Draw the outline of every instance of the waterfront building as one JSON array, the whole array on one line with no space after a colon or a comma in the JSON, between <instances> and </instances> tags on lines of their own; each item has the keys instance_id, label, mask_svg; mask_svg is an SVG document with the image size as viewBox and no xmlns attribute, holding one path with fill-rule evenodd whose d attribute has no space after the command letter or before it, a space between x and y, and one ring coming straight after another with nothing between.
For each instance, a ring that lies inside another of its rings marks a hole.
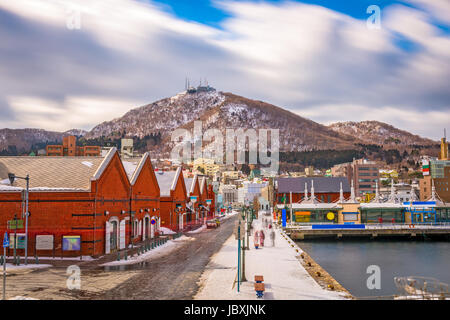
<instances>
[{"instance_id":1,"label":"waterfront building","mask_svg":"<svg viewBox=\"0 0 450 320\"><path fill-rule=\"evenodd\" d=\"M156 174L157 179L160 190L160 208L161 226L174 230L178 230L183 229L186 222L186 205L189 201L187 198L187 192L184 178L182 172L182 168L178 167L177 171L157 171Z\"/></svg>"},{"instance_id":2,"label":"waterfront building","mask_svg":"<svg viewBox=\"0 0 450 320\"><path fill-rule=\"evenodd\" d=\"M322 203L333 203L339 200L340 192L340 184L342 183L344 195L346 198L350 196L350 186L348 180L343 177L301 177L297 178L279 178L275 180L275 202L282 205L284 198L289 204L292 195L292 203L300 202L306 199L307 190L311 189L313 183L314 184L315 192L318 201Z\"/></svg>"},{"instance_id":3,"label":"waterfront building","mask_svg":"<svg viewBox=\"0 0 450 320\"><path fill-rule=\"evenodd\" d=\"M2 233L14 234L11 229L6 229L7 223L16 217L23 222L22 214L25 210L25 181L17 179L11 184L7 174L12 173L19 177L30 177L28 233L28 255L69 257L83 255L99 256L116 250L123 249L132 241L131 224L133 195L128 176L123 166L116 148L112 148L105 158L99 157L0 157L0 229ZM25 237L25 222L17 230L19 237ZM157 200L147 204L149 208L158 208ZM18 249L18 254L24 257L24 242ZM139 213L139 219L142 220L143 213ZM11 255L11 246L6 254Z\"/></svg>"},{"instance_id":4,"label":"waterfront building","mask_svg":"<svg viewBox=\"0 0 450 320\"><path fill-rule=\"evenodd\" d=\"M186 221L187 225L195 224L197 223L200 203L200 186L198 176L196 173L193 178L185 178L185 183L187 192L187 196L188 202L186 206ZM195 201L190 197L195 197Z\"/></svg>"},{"instance_id":5,"label":"waterfront building","mask_svg":"<svg viewBox=\"0 0 450 320\"><path fill-rule=\"evenodd\" d=\"M154 238L159 229L160 221L160 190L152 163L150 157L149 153L145 153L141 158L133 158L122 160L123 166L128 176L130 183L130 187L131 201L130 205L131 219L131 243L135 244L150 238ZM114 228L114 217L107 221L106 234L111 233L110 240L116 234L112 231ZM112 251L107 249L106 253ZM154 225L150 222L154 220Z\"/></svg>"}]
</instances>

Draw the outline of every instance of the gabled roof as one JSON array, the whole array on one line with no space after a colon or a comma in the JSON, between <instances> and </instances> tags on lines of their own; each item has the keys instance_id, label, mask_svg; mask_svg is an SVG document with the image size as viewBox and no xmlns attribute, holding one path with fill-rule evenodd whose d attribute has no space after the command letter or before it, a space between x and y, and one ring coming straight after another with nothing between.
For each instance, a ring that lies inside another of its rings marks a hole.
<instances>
[{"instance_id":1,"label":"gabled roof","mask_svg":"<svg viewBox=\"0 0 450 320\"><path fill-rule=\"evenodd\" d=\"M314 187L315 193L340 193L340 185L342 182L343 192L350 192L351 190L350 186L346 177L292 177L290 178L279 178L276 180L278 185L278 193L287 193L291 192L296 193L305 193L305 182L307 185L307 189L309 193L312 185L311 181L314 181Z\"/></svg>"},{"instance_id":2,"label":"gabled roof","mask_svg":"<svg viewBox=\"0 0 450 320\"><path fill-rule=\"evenodd\" d=\"M8 173L13 173L17 176L24 177L28 174L30 178L30 191L89 191L91 186L91 181L99 179L117 151L117 148L112 148L109 152L106 157L5 157L0 157L0 191L19 191L26 187L26 181L21 179L16 179L11 187L8 177Z\"/></svg>"},{"instance_id":3,"label":"gabled roof","mask_svg":"<svg viewBox=\"0 0 450 320\"><path fill-rule=\"evenodd\" d=\"M201 177L200 182L200 193L203 194L203 191L206 187L206 177Z\"/></svg>"},{"instance_id":4,"label":"gabled roof","mask_svg":"<svg viewBox=\"0 0 450 320\"><path fill-rule=\"evenodd\" d=\"M149 155L147 151L143 156L142 158L130 158L122 160L123 165L132 186L135 184L144 165Z\"/></svg>"},{"instance_id":5,"label":"gabled roof","mask_svg":"<svg viewBox=\"0 0 450 320\"><path fill-rule=\"evenodd\" d=\"M160 195L163 196L170 196L170 192L174 190L175 190L176 184L180 174L181 174L181 167L180 167L175 171L159 171L155 173L160 189Z\"/></svg>"},{"instance_id":6,"label":"gabled roof","mask_svg":"<svg viewBox=\"0 0 450 320\"><path fill-rule=\"evenodd\" d=\"M196 181L198 180L198 177L196 173L193 178L184 178L185 180L185 184L187 191L187 195L189 196L194 192L195 188Z\"/></svg>"}]
</instances>

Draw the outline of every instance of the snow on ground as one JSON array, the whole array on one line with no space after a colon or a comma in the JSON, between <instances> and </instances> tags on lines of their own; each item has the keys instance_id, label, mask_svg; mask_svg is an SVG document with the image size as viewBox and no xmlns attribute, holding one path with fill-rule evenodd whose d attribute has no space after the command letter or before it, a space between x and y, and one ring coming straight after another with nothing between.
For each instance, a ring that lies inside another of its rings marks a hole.
<instances>
[{"instance_id":1,"label":"snow on ground","mask_svg":"<svg viewBox=\"0 0 450 320\"><path fill-rule=\"evenodd\" d=\"M54 257L38 257L39 261L44 260L59 260L78 261L93 261L98 259L102 257L97 258L97 259L90 256L82 256L82 258L81 260L79 256L77 257L65 257L61 258L61 257L56 256ZM34 257L30 257L27 259L33 259L34 262Z\"/></svg>"},{"instance_id":2,"label":"snow on ground","mask_svg":"<svg viewBox=\"0 0 450 320\"><path fill-rule=\"evenodd\" d=\"M188 234L194 234L199 233L206 229L207 227L208 226L204 225L203 226L197 229L192 231L186 232Z\"/></svg>"},{"instance_id":3,"label":"snow on ground","mask_svg":"<svg viewBox=\"0 0 450 320\"><path fill-rule=\"evenodd\" d=\"M165 235L172 235L177 233L172 230L168 228L164 227L160 227L159 229L162 234Z\"/></svg>"},{"instance_id":4,"label":"snow on ground","mask_svg":"<svg viewBox=\"0 0 450 320\"><path fill-rule=\"evenodd\" d=\"M26 264L21 264L18 266L13 264L7 263L6 266L6 271L15 271L19 270L36 269L47 268L52 267L52 265L46 264L32 264L24 265ZM3 269L3 265L1 266L0 267L0 271L4 270Z\"/></svg>"},{"instance_id":5,"label":"snow on ground","mask_svg":"<svg viewBox=\"0 0 450 320\"><path fill-rule=\"evenodd\" d=\"M39 299L28 297L20 296L16 296L7 300L39 300Z\"/></svg>"},{"instance_id":6,"label":"snow on ground","mask_svg":"<svg viewBox=\"0 0 450 320\"><path fill-rule=\"evenodd\" d=\"M290 247L287 241L281 237L280 230L275 229L275 246L272 247L268 229L264 229L265 235L265 246L257 250L253 245L253 235L250 236L250 250L245 251L246 278L248 282L242 282L239 293L237 293L237 284L233 287L237 272L237 241L233 235L227 240L220 251L213 256L200 281L200 289L194 299L201 300L257 300L254 288L254 275L260 275L264 277L265 290L264 299L273 300L317 300L344 299L345 294L326 290L321 287L307 272L296 257L299 253L294 248ZM253 232L261 228L261 221L254 221L254 227Z\"/></svg>"},{"instance_id":7,"label":"snow on ground","mask_svg":"<svg viewBox=\"0 0 450 320\"><path fill-rule=\"evenodd\" d=\"M106 263L99 266L111 266L130 265L140 263L148 260L152 258L159 257L167 254L171 252L178 247L185 241L191 241L196 240L189 237L183 236L175 240L170 240L163 244L158 247L138 256L136 253L133 257L130 257L126 260L123 259L119 261L115 261Z\"/></svg>"}]
</instances>

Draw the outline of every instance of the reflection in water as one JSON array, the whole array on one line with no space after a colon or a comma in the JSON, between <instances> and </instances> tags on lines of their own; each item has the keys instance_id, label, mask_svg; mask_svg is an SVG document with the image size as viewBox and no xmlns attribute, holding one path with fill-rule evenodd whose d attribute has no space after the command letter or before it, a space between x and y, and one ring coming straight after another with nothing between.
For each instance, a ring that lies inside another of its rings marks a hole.
<instances>
[{"instance_id":1,"label":"reflection in water","mask_svg":"<svg viewBox=\"0 0 450 320\"><path fill-rule=\"evenodd\" d=\"M394 281L394 277L411 276L420 276L436 278L442 282L450 284L450 274L448 266L450 265L450 242L396 241L366 241L362 240L356 241L346 240L344 241L329 241L297 242L308 254L340 283L356 297L375 296L385 296L398 294ZM380 266L381 275L381 289L368 290L367 285L367 280L371 274L367 274L367 268L372 265Z\"/></svg>"}]
</instances>

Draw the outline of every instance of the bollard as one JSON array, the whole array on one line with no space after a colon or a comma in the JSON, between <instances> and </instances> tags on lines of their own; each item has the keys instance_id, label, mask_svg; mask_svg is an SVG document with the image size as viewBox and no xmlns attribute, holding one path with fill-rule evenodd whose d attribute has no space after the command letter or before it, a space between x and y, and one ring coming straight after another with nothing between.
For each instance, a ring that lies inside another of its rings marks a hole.
<instances>
[{"instance_id":1,"label":"bollard","mask_svg":"<svg viewBox=\"0 0 450 320\"><path fill-rule=\"evenodd\" d=\"M0 256L0 265L3 265L3 256Z\"/></svg>"},{"instance_id":2,"label":"bollard","mask_svg":"<svg viewBox=\"0 0 450 320\"><path fill-rule=\"evenodd\" d=\"M118 252L117 257L117 261L120 261L120 252Z\"/></svg>"},{"instance_id":3,"label":"bollard","mask_svg":"<svg viewBox=\"0 0 450 320\"><path fill-rule=\"evenodd\" d=\"M127 259L127 252L125 249L124 256L125 262Z\"/></svg>"},{"instance_id":4,"label":"bollard","mask_svg":"<svg viewBox=\"0 0 450 320\"><path fill-rule=\"evenodd\" d=\"M37 266L39 264L39 260L37 255L35 255L35 262Z\"/></svg>"}]
</instances>

